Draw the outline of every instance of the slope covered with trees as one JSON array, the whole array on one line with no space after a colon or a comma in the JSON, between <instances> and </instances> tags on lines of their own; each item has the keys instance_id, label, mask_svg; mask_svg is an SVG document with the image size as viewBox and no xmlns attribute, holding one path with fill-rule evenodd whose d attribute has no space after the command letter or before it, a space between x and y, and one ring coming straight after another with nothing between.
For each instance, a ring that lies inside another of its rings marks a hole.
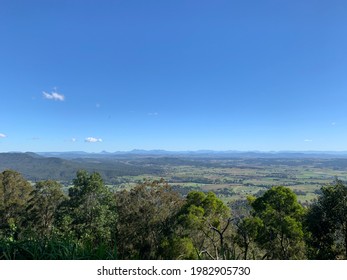
<instances>
[{"instance_id":1,"label":"slope covered with trees","mask_svg":"<svg viewBox=\"0 0 347 280\"><path fill-rule=\"evenodd\" d=\"M58 182L49 180L39 181L33 186L16 171L6 170L0 173L0 259L347 259L347 186L341 181L337 180L330 185L322 187L318 199L309 206L302 206L298 201L295 193L287 187L279 186L270 188L258 197L249 197L243 214L232 213L230 208L212 192L190 191L185 197L173 190L165 180L145 180L132 189L113 192L105 185L100 174L78 171L71 187L66 193Z\"/></svg>"},{"instance_id":2,"label":"slope covered with trees","mask_svg":"<svg viewBox=\"0 0 347 280\"><path fill-rule=\"evenodd\" d=\"M113 179L119 176L134 176L146 174L160 175L162 172L161 168L157 166L149 166L127 160L112 159L106 158L82 158L67 159L55 157L44 157L34 153L0 153L0 172L10 169L11 170L15 170L21 173L23 177L34 182L50 179L68 183L72 181L77 171L82 169L91 172L97 171L99 173L111 184Z\"/></svg>"}]
</instances>

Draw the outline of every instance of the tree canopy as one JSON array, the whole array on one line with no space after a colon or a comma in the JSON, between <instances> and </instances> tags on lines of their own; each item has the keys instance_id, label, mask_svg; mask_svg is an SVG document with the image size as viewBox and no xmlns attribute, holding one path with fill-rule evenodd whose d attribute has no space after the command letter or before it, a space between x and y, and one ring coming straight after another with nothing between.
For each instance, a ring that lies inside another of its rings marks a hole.
<instances>
[{"instance_id":1,"label":"tree canopy","mask_svg":"<svg viewBox=\"0 0 347 280\"><path fill-rule=\"evenodd\" d=\"M260 247L264 252L263 259L302 259L304 256L304 233L302 223L305 211L303 207L298 203L297 198L294 192L288 188L280 186L277 187L273 187L264 193L264 195L251 201L251 205L253 209L252 215L254 223L258 226L256 233L256 241Z\"/></svg>"},{"instance_id":2,"label":"tree canopy","mask_svg":"<svg viewBox=\"0 0 347 280\"><path fill-rule=\"evenodd\" d=\"M77 172L70 188L66 189L58 182L50 180L40 181L32 184L27 181L17 171L7 170L0 173L0 259L284 259L347 259L347 188L344 182L337 180L330 185L323 186L316 200L305 208L298 202L296 194L289 188L281 186L272 187L258 196L248 198L248 205L244 203L244 211L237 211L233 216L230 208L215 193L192 190L183 195L174 190L165 180L144 180L132 188L113 192L105 184L99 172L89 173L83 170Z\"/></svg>"},{"instance_id":3,"label":"tree canopy","mask_svg":"<svg viewBox=\"0 0 347 280\"><path fill-rule=\"evenodd\" d=\"M331 185L325 186L321 188L321 194L309 209L306 221L309 233L308 242L310 249L309 253L311 258L320 259L334 259L338 258L347 259L347 187L341 180L337 180Z\"/></svg>"},{"instance_id":4,"label":"tree canopy","mask_svg":"<svg viewBox=\"0 0 347 280\"><path fill-rule=\"evenodd\" d=\"M30 198L33 189L28 181L23 178L20 173L12 170L4 170L0 175L0 235L10 236L12 238L14 234L18 234L21 230L24 220L26 205Z\"/></svg>"}]
</instances>

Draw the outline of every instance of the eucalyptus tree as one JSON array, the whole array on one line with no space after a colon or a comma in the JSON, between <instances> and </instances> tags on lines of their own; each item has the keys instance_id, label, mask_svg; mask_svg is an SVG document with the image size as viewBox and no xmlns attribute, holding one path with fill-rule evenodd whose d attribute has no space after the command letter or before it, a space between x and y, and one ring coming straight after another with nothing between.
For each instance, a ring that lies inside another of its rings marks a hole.
<instances>
[{"instance_id":1,"label":"eucalyptus tree","mask_svg":"<svg viewBox=\"0 0 347 280\"><path fill-rule=\"evenodd\" d=\"M55 181L49 180L41 181L35 184L34 189L31 194L31 198L28 202L28 205L26 209L27 213L27 218L28 230L33 233L40 237L48 237L52 234L56 220L58 210L60 206L67 198L62 189L62 185Z\"/></svg>"},{"instance_id":2,"label":"eucalyptus tree","mask_svg":"<svg viewBox=\"0 0 347 280\"><path fill-rule=\"evenodd\" d=\"M12 238L17 238L17 235L21 232L25 214L26 205L29 199L30 199L30 195L33 189L31 185L28 181L23 178L21 174L15 171L11 170L4 170L0 175L0 235L6 236L10 236Z\"/></svg>"},{"instance_id":3,"label":"eucalyptus tree","mask_svg":"<svg viewBox=\"0 0 347 280\"><path fill-rule=\"evenodd\" d=\"M233 239L231 225L232 220L230 209L212 192L205 193L198 191L193 191L187 194L185 203L180 212L178 217L181 227L179 234L181 236L189 237L196 251L197 258L220 259L225 259L234 258L233 245Z\"/></svg>"},{"instance_id":4,"label":"eucalyptus tree","mask_svg":"<svg viewBox=\"0 0 347 280\"><path fill-rule=\"evenodd\" d=\"M261 229L262 222L260 218L256 217L245 217L236 222L237 233L235 238L236 242L241 250L241 258L245 260L250 259L254 259L252 260L258 259L261 255L261 251L256 244L256 239Z\"/></svg>"},{"instance_id":5,"label":"eucalyptus tree","mask_svg":"<svg viewBox=\"0 0 347 280\"><path fill-rule=\"evenodd\" d=\"M288 188L281 186L276 186L266 191L261 197L250 199L250 202L253 209L252 213L253 221L252 230L256 232L256 241L258 245L264 252L263 259L301 259L305 258L304 230L302 222L304 217L305 211L301 204L297 201L297 197L293 191ZM254 229L254 225L257 225L258 229Z\"/></svg>"},{"instance_id":6,"label":"eucalyptus tree","mask_svg":"<svg viewBox=\"0 0 347 280\"><path fill-rule=\"evenodd\" d=\"M347 259L347 186L340 180L336 180L332 185L328 185L321 188L321 193L316 201L313 203L308 212L306 222L309 233L308 239L309 249L309 257L316 259Z\"/></svg>"},{"instance_id":7,"label":"eucalyptus tree","mask_svg":"<svg viewBox=\"0 0 347 280\"><path fill-rule=\"evenodd\" d=\"M178 244L177 240L174 236L175 226L175 217L182 204L182 197L176 192L172 190L168 183L162 180L145 180L129 190L124 190L115 194L116 200L118 218L117 225L117 244L119 257L122 259L168 259L175 258L181 254L171 247L172 243Z\"/></svg>"},{"instance_id":8,"label":"eucalyptus tree","mask_svg":"<svg viewBox=\"0 0 347 280\"><path fill-rule=\"evenodd\" d=\"M69 190L69 199L63 205L61 211L63 217L59 217L61 222L65 223L66 230L71 230L71 233L74 234L77 239L95 246L102 244L111 244L114 240L114 230L116 219L115 207L113 193L105 185L100 174L96 173L89 174L87 171L82 170L77 172L76 178L73 181L73 186Z\"/></svg>"}]
</instances>

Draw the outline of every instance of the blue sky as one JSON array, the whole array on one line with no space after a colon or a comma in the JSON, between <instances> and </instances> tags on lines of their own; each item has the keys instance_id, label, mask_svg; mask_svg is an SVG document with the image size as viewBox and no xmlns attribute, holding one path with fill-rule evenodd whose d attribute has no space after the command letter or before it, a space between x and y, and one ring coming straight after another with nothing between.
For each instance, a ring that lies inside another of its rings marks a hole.
<instances>
[{"instance_id":1,"label":"blue sky","mask_svg":"<svg viewBox=\"0 0 347 280\"><path fill-rule=\"evenodd\" d=\"M105 0L101 1L73 0L30 0L0 0L0 152L15 151L63 151L82 150L90 152L143 149L190 150L208 149L219 150L255 150L268 151L291 150L347 150L347 2L334 0L308 0L272 1L268 0L160 1Z\"/></svg>"}]
</instances>

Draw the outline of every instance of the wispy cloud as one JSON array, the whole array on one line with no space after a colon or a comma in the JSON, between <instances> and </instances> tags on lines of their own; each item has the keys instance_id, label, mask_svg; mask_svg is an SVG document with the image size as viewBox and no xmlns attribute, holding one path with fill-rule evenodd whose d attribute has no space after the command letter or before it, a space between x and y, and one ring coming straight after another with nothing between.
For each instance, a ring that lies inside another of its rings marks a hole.
<instances>
[{"instance_id":1,"label":"wispy cloud","mask_svg":"<svg viewBox=\"0 0 347 280\"><path fill-rule=\"evenodd\" d=\"M146 115L153 116L157 116L160 114L157 112L151 112Z\"/></svg>"},{"instance_id":2,"label":"wispy cloud","mask_svg":"<svg viewBox=\"0 0 347 280\"><path fill-rule=\"evenodd\" d=\"M336 125L336 122L332 122L331 125L334 126Z\"/></svg>"},{"instance_id":3,"label":"wispy cloud","mask_svg":"<svg viewBox=\"0 0 347 280\"><path fill-rule=\"evenodd\" d=\"M71 138L71 139L72 142L76 142L78 140L75 138Z\"/></svg>"},{"instance_id":4,"label":"wispy cloud","mask_svg":"<svg viewBox=\"0 0 347 280\"><path fill-rule=\"evenodd\" d=\"M0 138L6 138L7 136L5 134L1 133L0 134Z\"/></svg>"},{"instance_id":5,"label":"wispy cloud","mask_svg":"<svg viewBox=\"0 0 347 280\"><path fill-rule=\"evenodd\" d=\"M304 142L313 142L313 140L311 139L305 139Z\"/></svg>"},{"instance_id":6,"label":"wispy cloud","mask_svg":"<svg viewBox=\"0 0 347 280\"><path fill-rule=\"evenodd\" d=\"M44 91L42 92L45 99L47 99L57 101L63 101L65 100L65 96L59 93L55 90L50 93L48 93Z\"/></svg>"},{"instance_id":7,"label":"wispy cloud","mask_svg":"<svg viewBox=\"0 0 347 280\"><path fill-rule=\"evenodd\" d=\"M87 137L85 140L85 142L92 143L102 142L103 140L100 138L91 137Z\"/></svg>"}]
</instances>

